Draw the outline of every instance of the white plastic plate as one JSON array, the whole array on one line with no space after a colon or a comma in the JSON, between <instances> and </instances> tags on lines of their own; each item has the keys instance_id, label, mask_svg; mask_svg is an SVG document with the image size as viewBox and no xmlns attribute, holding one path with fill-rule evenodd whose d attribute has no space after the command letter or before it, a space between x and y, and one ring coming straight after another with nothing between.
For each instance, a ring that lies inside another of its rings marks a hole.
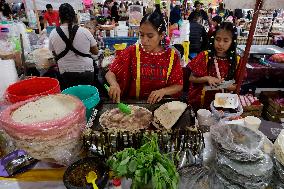
<instances>
[{"instance_id":1,"label":"white plastic plate","mask_svg":"<svg viewBox=\"0 0 284 189\"><path fill-rule=\"evenodd\" d=\"M239 101L238 96L237 94L225 93L216 93L215 95L214 106L217 107L227 108L236 109L239 105Z\"/></svg>"}]
</instances>

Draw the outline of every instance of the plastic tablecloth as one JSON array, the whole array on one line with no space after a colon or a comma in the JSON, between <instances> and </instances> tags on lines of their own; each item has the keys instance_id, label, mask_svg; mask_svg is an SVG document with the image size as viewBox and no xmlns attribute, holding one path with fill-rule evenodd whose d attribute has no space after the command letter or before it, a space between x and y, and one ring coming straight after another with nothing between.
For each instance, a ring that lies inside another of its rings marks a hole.
<instances>
[{"instance_id":1,"label":"plastic tablecloth","mask_svg":"<svg viewBox=\"0 0 284 189\"><path fill-rule=\"evenodd\" d=\"M0 177L0 188L3 189L57 189L65 189L65 187L63 183L63 175L66 168L64 167L59 167L58 165L50 164L42 162L39 162L34 168L28 171L10 178L8 178Z\"/></svg>"},{"instance_id":2,"label":"plastic tablecloth","mask_svg":"<svg viewBox=\"0 0 284 189\"><path fill-rule=\"evenodd\" d=\"M284 66L284 64L274 63L270 63L269 66L267 66L259 64L259 62L255 60L250 60L249 64L247 64L247 77L245 81L245 83L253 83L257 82L261 85L268 85L266 86L256 86L259 87L270 87L268 88L275 87L281 87L281 82L279 85L279 82L283 80Z\"/></svg>"}]
</instances>

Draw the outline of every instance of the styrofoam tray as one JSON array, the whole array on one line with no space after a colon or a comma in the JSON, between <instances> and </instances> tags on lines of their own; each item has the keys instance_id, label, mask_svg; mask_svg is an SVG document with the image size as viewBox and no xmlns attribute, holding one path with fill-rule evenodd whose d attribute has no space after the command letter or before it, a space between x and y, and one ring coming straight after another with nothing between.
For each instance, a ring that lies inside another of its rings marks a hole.
<instances>
[{"instance_id":1,"label":"styrofoam tray","mask_svg":"<svg viewBox=\"0 0 284 189\"><path fill-rule=\"evenodd\" d=\"M225 93L216 93L215 95L214 106L216 107L227 108L236 109L239 105L239 101L238 96L237 94Z\"/></svg>"}]
</instances>

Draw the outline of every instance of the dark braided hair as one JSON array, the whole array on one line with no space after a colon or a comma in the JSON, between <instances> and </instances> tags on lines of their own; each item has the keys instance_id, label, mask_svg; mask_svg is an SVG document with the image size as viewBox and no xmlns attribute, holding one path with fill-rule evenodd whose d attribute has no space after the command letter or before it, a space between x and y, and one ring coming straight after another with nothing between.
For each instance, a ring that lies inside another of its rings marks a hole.
<instances>
[{"instance_id":1,"label":"dark braided hair","mask_svg":"<svg viewBox=\"0 0 284 189\"><path fill-rule=\"evenodd\" d=\"M156 8L154 12L150 14L146 14L142 19L140 23L140 27L143 23L149 22L158 33L161 34L164 32L166 33L167 29L167 24L166 20L161 12L160 5L158 4L155 5ZM165 44L165 37L162 42L163 43Z\"/></svg>"},{"instance_id":2,"label":"dark braided hair","mask_svg":"<svg viewBox=\"0 0 284 189\"><path fill-rule=\"evenodd\" d=\"M61 23L61 24L66 23L68 23L68 29L69 35L69 39L72 39L74 37L72 33L72 29L73 25L76 21L76 16L75 12L73 8L70 4L66 3L62 4L61 4L59 8L59 15Z\"/></svg>"},{"instance_id":3,"label":"dark braided hair","mask_svg":"<svg viewBox=\"0 0 284 189\"><path fill-rule=\"evenodd\" d=\"M209 58L208 63L208 73L214 64L214 58L216 55L216 51L214 45L215 37L218 31L223 30L230 32L232 35L232 42L230 48L227 50L226 55L227 59L228 58L230 64L229 69L229 70L226 80L230 80L234 79L235 74L237 65L237 56L236 52L237 42L237 30L233 24L229 22L224 22L217 26L213 36L209 39L208 58Z\"/></svg>"}]
</instances>

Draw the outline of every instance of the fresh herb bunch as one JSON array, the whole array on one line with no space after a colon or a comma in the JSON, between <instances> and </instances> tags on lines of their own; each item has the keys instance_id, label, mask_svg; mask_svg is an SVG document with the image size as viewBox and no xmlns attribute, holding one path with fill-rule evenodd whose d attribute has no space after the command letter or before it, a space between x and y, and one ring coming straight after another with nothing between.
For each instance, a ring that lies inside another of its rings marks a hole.
<instances>
[{"instance_id":1,"label":"fresh herb bunch","mask_svg":"<svg viewBox=\"0 0 284 189\"><path fill-rule=\"evenodd\" d=\"M151 182L153 189L176 189L177 187L179 176L177 172L174 164L166 155L162 155L159 150L157 133L150 136L151 137L144 136L145 141L147 141L141 148L136 150L132 148L127 148L122 151L117 153L110 157L107 163L114 172L115 176L120 177L126 177L132 179L132 189L139 189Z\"/></svg>"}]
</instances>

